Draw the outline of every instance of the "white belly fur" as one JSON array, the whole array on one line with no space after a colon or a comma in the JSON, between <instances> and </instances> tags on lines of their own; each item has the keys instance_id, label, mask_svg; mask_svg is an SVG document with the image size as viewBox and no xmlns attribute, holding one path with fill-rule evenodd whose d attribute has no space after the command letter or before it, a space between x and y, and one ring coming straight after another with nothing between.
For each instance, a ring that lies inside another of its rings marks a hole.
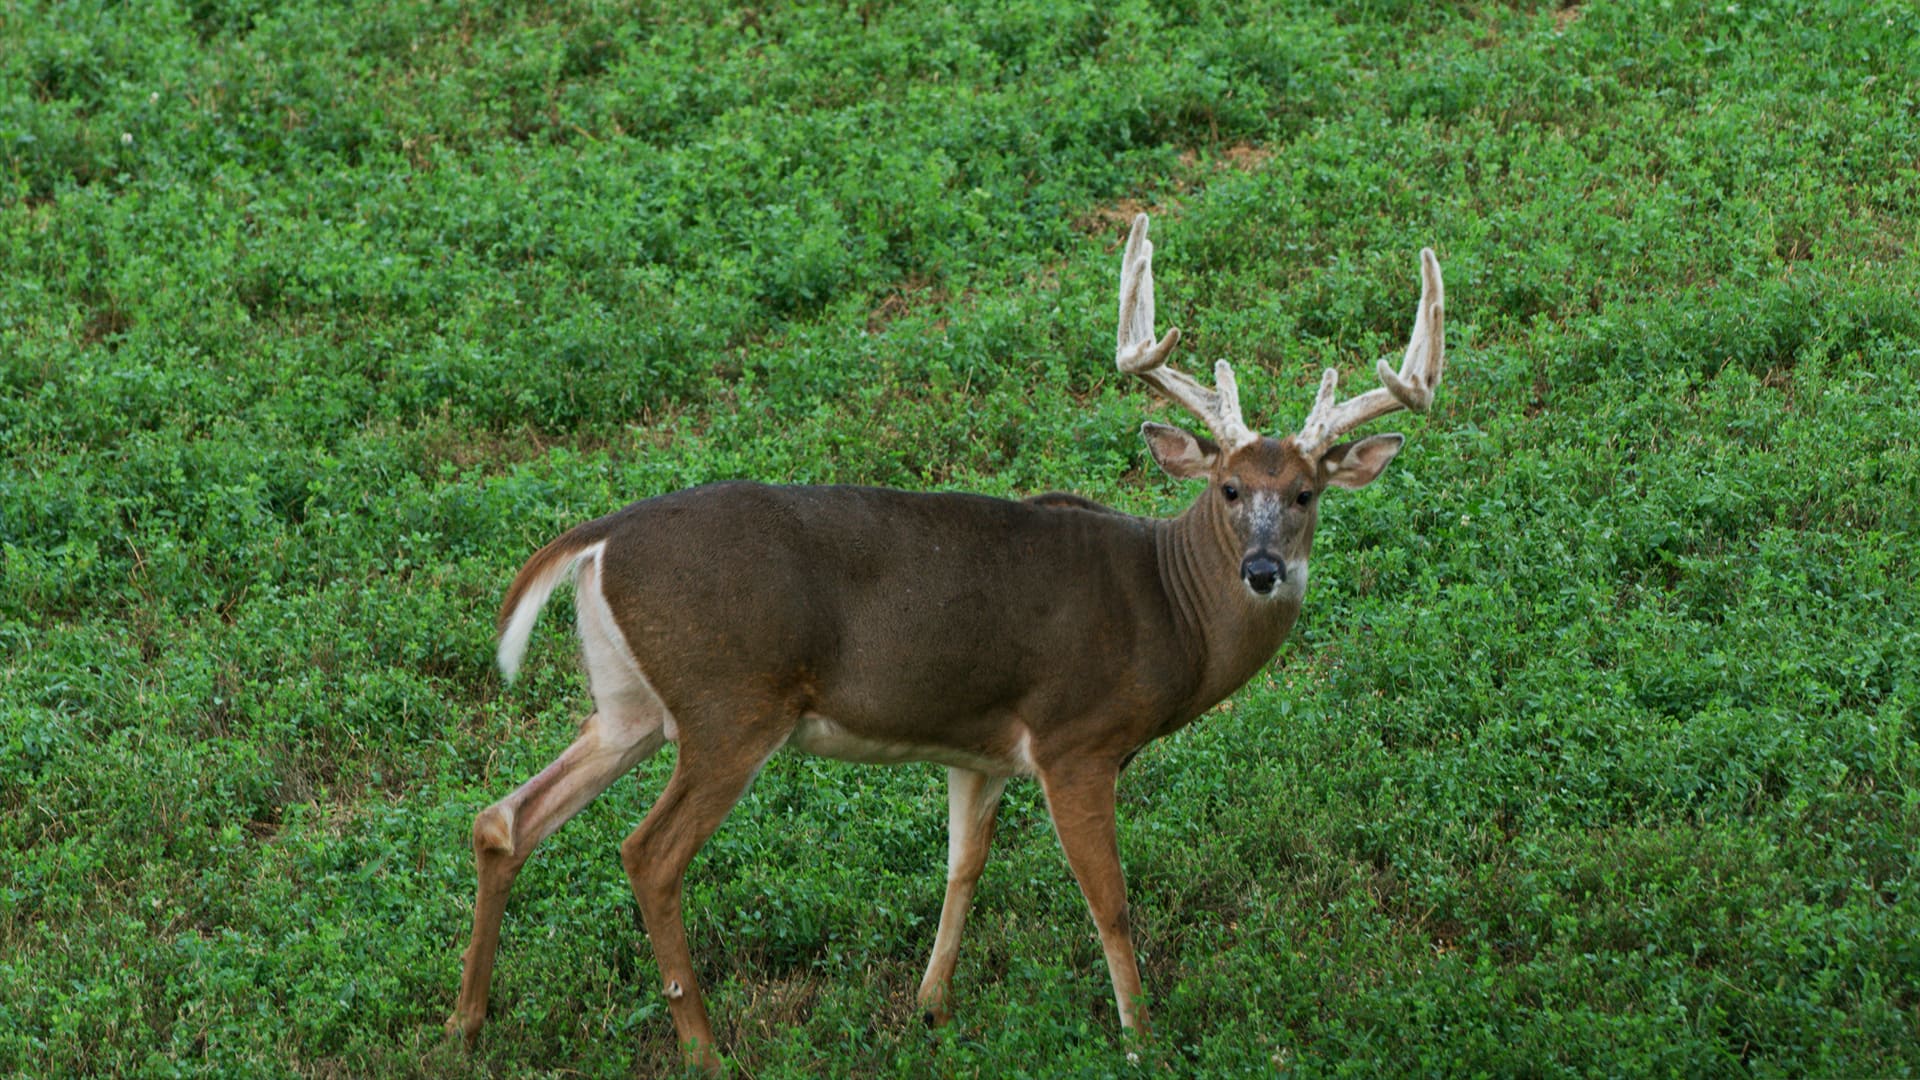
<instances>
[{"instance_id":1,"label":"white belly fur","mask_svg":"<svg viewBox=\"0 0 1920 1080\"><path fill-rule=\"evenodd\" d=\"M911 762L929 762L967 769L993 776L1032 775L1034 766L1027 748L1031 738L1024 730L1009 756L997 756L958 750L943 746L878 740L855 734L828 718L810 714L801 718L786 746L817 756L868 764L897 764Z\"/></svg>"}]
</instances>

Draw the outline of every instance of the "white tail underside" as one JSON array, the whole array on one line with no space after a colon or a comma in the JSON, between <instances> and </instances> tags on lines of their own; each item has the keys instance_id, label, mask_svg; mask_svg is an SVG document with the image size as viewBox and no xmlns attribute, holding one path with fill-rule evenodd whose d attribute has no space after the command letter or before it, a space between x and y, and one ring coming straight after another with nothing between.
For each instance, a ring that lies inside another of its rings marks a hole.
<instances>
[{"instance_id":1,"label":"white tail underside","mask_svg":"<svg viewBox=\"0 0 1920 1080\"><path fill-rule=\"evenodd\" d=\"M589 560L597 560L604 547L603 541L585 547L571 558L556 563L531 582L515 608L501 636L497 653L497 663L504 679L510 683L516 677L525 653L532 629L540 612L560 582L573 576L581 564Z\"/></svg>"}]
</instances>

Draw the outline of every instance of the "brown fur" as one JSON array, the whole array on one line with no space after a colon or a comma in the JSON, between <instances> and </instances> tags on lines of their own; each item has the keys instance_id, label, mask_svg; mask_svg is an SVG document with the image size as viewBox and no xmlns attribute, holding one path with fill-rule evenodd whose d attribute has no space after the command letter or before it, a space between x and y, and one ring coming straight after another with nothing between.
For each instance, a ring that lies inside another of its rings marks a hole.
<instances>
[{"instance_id":1,"label":"brown fur","mask_svg":"<svg viewBox=\"0 0 1920 1080\"><path fill-rule=\"evenodd\" d=\"M605 548L580 571L599 591L680 746L677 770L653 810L622 846L622 858L649 930L676 1026L694 1061L712 1064L713 1039L681 927L680 880L686 866L765 762L810 717L826 718L837 736L951 764L955 850L938 939L919 996L935 1022L948 1017L954 956L1005 775L1029 770L1042 781L1058 833L1100 931L1124 1025L1145 1027L1112 819L1117 772L1144 743L1181 727L1244 683L1275 651L1299 613L1298 593L1260 599L1241 582L1241 561L1254 551L1304 565L1318 508L1290 502L1325 477L1287 442L1263 439L1224 457L1212 442L1172 448L1190 469L1203 460L1208 489L1176 520L1141 519L1059 492L1017 502L964 494L926 494L860 487L780 487L731 482L656 497L578 527L537 551L513 580L499 622L505 627L536 582L598 542ZM664 738L660 729L594 716L565 756L477 819L473 838L482 882L460 1003L449 1026L471 1037L480 1027L506 889L535 844ZM1248 507L1286 504L1256 521Z\"/></svg>"},{"instance_id":2,"label":"brown fur","mask_svg":"<svg viewBox=\"0 0 1920 1080\"><path fill-rule=\"evenodd\" d=\"M1027 505L1042 507L1079 509L1094 512L1114 514L1119 512L1093 500L1073 493L1053 491L1029 497L1023 500Z\"/></svg>"},{"instance_id":3,"label":"brown fur","mask_svg":"<svg viewBox=\"0 0 1920 1080\"><path fill-rule=\"evenodd\" d=\"M670 737L680 748L674 773L651 811L621 846L622 863L645 921L678 1036L693 1064L720 1065L686 941L680 903L684 870L772 753L787 745L862 761L934 760L949 765L950 852L947 895L919 1000L934 1023L947 1019L958 936L991 838L994 808L1008 775L1034 774L1101 939L1123 1028L1147 1029L1116 840L1115 786L1122 767L1144 743L1182 727L1245 683L1273 654L1298 616L1321 494L1371 483L1401 447L1397 434L1325 446L1346 429L1400 407L1425 408L1439 379L1443 344L1439 263L1423 250L1423 301L1406 365L1397 376L1382 363L1383 388L1338 404L1336 373L1327 371L1306 435L1261 439L1243 424L1230 365L1216 363L1214 390L1163 365L1179 331L1155 340L1146 217L1136 218L1124 261L1116 363L1203 419L1216 439L1149 422L1141 432L1164 470L1206 487L1176 520L1140 519L1061 492L1016 502L964 494L923 494L871 488L718 484L652 498L576 528L538 551L514 578L501 613L503 671L515 666L533 613L564 565L578 560L579 617L597 709L562 757L478 817L472 835L479 877L473 929L450 1029L471 1040L481 1028L506 895L533 846Z\"/></svg>"}]
</instances>

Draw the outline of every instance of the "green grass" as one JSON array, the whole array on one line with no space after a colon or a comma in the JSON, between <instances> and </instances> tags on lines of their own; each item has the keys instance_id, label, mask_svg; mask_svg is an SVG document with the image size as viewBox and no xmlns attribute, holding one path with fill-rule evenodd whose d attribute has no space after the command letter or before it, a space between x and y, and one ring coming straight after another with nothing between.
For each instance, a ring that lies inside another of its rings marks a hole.
<instances>
[{"instance_id":1,"label":"green grass","mask_svg":"<svg viewBox=\"0 0 1920 1080\"><path fill-rule=\"evenodd\" d=\"M560 529L641 497L727 476L1027 493L1071 488L1136 513L1176 513L1191 493L1153 470L1134 432L1142 415L1179 419L1111 370L1116 248L1130 210L1153 209L1163 325L1181 325L1187 366L1232 357L1252 420L1274 433L1299 423L1325 364L1356 378L1404 341L1417 294L1416 249L1435 246L1449 281L1449 380L1383 481L1325 508L1307 610L1276 663L1222 709L1143 753L1122 781L1122 847L1158 1037L1147 1059L1205 1075L1908 1075L1920 1070L1920 409L1920 29L1906 3L1594 3L1588 6L1024 2L821 6L208 2L19 4L0 12L0 1074L611 1075L671 1068L673 1033L616 852L672 766L664 753L541 848L510 905L489 1027L470 1056L443 1044L472 897L470 817L559 752L586 706L563 599L540 625L523 679L508 691L490 668L493 609L518 562ZM960 959L957 1027L929 1036L911 1003L938 912L945 839L941 772L778 758L689 874L689 928L723 1048L745 1076L1128 1074L1097 942L1031 783L1013 784Z\"/></svg>"}]
</instances>

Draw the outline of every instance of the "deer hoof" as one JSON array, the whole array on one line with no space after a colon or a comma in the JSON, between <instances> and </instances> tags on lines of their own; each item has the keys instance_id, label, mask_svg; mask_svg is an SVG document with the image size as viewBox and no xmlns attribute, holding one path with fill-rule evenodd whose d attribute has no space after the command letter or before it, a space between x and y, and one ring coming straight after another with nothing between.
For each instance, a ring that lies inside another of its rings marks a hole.
<instances>
[{"instance_id":1,"label":"deer hoof","mask_svg":"<svg viewBox=\"0 0 1920 1080\"><path fill-rule=\"evenodd\" d=\"M449 1041L458 1041L462 1047L470 1047L476 1040L480 1029L484 1021L484 1017L466 1018L456 1011L445 1022L445 1032Z\"/></svg>"},{"instance_id":2,"label":"deer hoof","mask_svg":"<svg viewBox=\"0 0 1920 1080\"><path fill-rule=\"evenodd\" d=\"M710 1076L724 1076L726 1071L721 1060L708 1044L700 1043L683 1044L683 1058L686 1065Z\"/></svg>"}]
</instances>

